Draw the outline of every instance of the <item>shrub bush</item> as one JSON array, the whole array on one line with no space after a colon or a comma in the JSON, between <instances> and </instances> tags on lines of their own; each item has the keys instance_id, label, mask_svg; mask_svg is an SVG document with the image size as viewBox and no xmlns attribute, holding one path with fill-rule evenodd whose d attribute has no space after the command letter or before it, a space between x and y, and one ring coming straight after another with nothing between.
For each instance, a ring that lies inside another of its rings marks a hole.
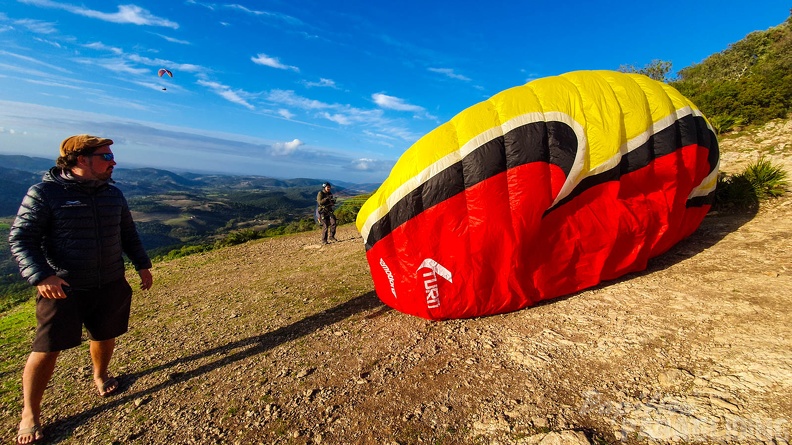
<instances>
[{"instance_id":1,"label":"shrub bush","mask_svg":"<svg viewBox=\"0 0 792 445\"><path fill-rule=\"evenodd\" d=\"M788 187L787 174L780 166L774 165L763 157L751 164L741 173L733 175L719 174L717 188L712 208L719 211L757 211L760 202L783 195Z\"/></svg>"}]
</instances>

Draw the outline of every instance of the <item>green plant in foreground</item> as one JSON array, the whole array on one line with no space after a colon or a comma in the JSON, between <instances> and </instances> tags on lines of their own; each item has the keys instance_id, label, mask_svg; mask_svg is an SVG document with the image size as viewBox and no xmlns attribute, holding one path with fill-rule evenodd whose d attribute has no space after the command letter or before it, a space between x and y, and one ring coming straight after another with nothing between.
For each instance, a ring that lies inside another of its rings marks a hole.
<instances>
[{"instance_id":1,"label":"green plant in foreground","mask_svg":"<svg viewBox=\"0 0 792 445\"><path fill-rule=\"evenodd\" d=\"M741 173L733 175L723 174L719 175L713 208L717 210L732 210L755 211L761 201L783 195L788 187L787 174L781 167L774 165L763 157L751 164Z\"/></svg>"},{"instance_id":2,"label":"green plant in foreground","mask_svg":"<svg viewBox=\"0 0 792 445\"><path fill-rule=\"evenodd\" d=\"M765 199L778 197L784 194L788 185L787 176L787 172L780 167L774 165L763 157L755 163L748 166L743 174L747 181L751 183L756 193L757 197L760 201Z\"/></svg>"},{"instance_id":3,"label":"green plant in foreground","mask_svg":"<svg viewBox=\"0 0 792 445\"><path fill-rule=\"evenodd\" d=\"M31 326L35 326L35 303L31 300L15 307L3 313L0 317L0 342L3 346L0 350L0 376L4 377L0 382L0 410L12 407L14 411L21 407L20 402L21 380L17 376L21 375L22 367L27 356L32 338Z\"/></svg>"},{"instance_id":4,"label":"green plant in foreground","mask_svg":"<svg viewBox=\"0 0 792 445\"><path fill-rule=\"evenodd\" d=\"M718 135L725 133L730 131L736 126L742 125L745 121L742 117L738 117L729 115L721 115L723 114L710 117L709 121L712 126L715 130Z\"/></svg>"},{"instance_id":5,"label":"green plant in foreground","mask_svg":"<svg viewBox=\"0 0 792 445\"><path fill-rule=\"evenodd\" d=\"M756 211L758 207L759 201L751 183L742 175L736 175L720 174L718 177L716 193L712 208L719 211L729 210L746 211Z\"/></svg>"}]
</instances>

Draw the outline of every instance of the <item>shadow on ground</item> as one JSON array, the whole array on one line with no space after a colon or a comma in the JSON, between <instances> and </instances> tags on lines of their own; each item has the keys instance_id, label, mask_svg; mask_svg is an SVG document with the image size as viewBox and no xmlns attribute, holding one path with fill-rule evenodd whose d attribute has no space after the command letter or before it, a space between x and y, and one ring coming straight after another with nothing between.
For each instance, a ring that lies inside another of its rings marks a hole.
<instances>
[{"instance_id":1,"label":"shadow on ground","mask_svg":"<svg viewBox=\"0 0 792 445\"><path fill-rule=\"evenodd\" d=\"M339 322L355 314L377 309L369 316L376 317L389 310L380 301L373 291L351 299L344 303L270 332L244 339L165 363L140 372L119 377L121 393L107 402L82 413L57 420L45 426L45 435L48 439L48 443L60 443L69 439L76 427L86 422L103 411L123 405L140 398L154 394L173 385L196 378L220 368L268 351L282 344L308 335L316 331ZM196 361L222 353L223 357L186 372L175 372L168 374L168 379L159 384L137 392L127 392L137 379L149 374L163 372L183 364ZM241 348L240 352L231 352Z\"/></svg>"}]
</instances>

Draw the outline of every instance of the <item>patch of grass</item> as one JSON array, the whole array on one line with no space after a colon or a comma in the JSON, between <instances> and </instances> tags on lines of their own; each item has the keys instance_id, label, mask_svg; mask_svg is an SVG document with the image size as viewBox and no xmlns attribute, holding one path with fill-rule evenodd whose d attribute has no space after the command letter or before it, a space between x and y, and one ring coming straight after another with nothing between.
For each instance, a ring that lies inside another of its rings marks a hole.
<instances>
[{"instance_id":1,"label":"patch of grass","mask_svg":"<svg viewBox=\"0 0 792 445\"><path fill-rule=\"evenodd\" d=\"M135 414L134 418L135 422L139 425L145 425L148 420L148 417L146 413L142 412L139 412Z\"/></svg>"},{"instance_id":2,"label":"patch of grass","mask_svg":"<svg viewBox=\"0 0 792 445\"><path fill-rule=\"evenodd\" d=\"M7 407L14 407L13 411L20 409L21 379L21 374L26 357L29 352L33 333L32 328L36 326L35 317L35 304L31 299L29 302L19 305L0 316L0 342L3 346L0 350L0 406Z\"/></svg>"},{"instance_id":3,"label":"patch of grass","mask_svg":"<svg viewBox=\"0 0 792 445\"><path fill-rule=\"evenodd\" d=\"M178 217L174 218L164 221L164 224L171 226L173 226L188 227L190 219L188 215L181 215Z\"/></svg>"},{"instance_id":4,"label":"patch of grass","mask_svg":"<svg viewBox=\"0 0 792 445\"><path fill-rule=\"evenodd\" d=\"M287 434L289 427L288 423L282 419L277 419L272 422L273 426L273 431L275 435L280 436L284 436Z\"/></svg>"},{"instance_id":5,"label":"patch of grass","mask_svg":"<svg viewBox=\"0 0 792 445\"><path fill-rule=\"evenodd\" d=\"M24 302L32 299L36 294L35 289L22 279L12 275L0 279L0 313L4 312Z\"/></svg>"}]
</instances>

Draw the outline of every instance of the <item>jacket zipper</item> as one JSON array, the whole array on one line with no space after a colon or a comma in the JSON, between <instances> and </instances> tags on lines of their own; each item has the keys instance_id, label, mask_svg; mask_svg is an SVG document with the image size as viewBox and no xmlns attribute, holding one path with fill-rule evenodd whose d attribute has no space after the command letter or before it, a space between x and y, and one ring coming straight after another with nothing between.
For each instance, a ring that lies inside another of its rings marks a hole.
<instances>
[{"instance_id":1,"label":"jacket zipper","mask_svg":"<svg viewBox=\"0 0 792 445\"><path fill-rule=\"evenodd\" d=\"M97 256L98 262L97 266L98 280L97 286L101 288L102 282L102 242L99 223L99 217L96 202L96 191L94 190L90 195L94 219L95 237L97 245Z\"/></svg>"}]
</instances>

